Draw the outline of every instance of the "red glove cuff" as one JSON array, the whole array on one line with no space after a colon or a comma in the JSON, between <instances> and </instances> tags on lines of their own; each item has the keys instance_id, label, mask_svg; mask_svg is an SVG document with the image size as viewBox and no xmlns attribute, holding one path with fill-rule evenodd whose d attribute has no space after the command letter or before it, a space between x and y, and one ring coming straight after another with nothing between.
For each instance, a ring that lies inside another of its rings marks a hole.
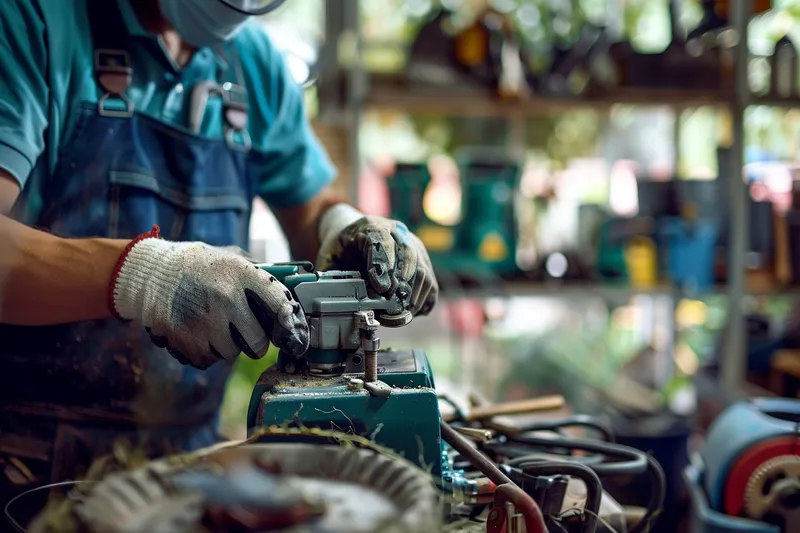
<instances>
[{"instance_id":1,"label":"red glove cuff","mask_svg":"<svg viewBox=\"0 0 800 533\"><path fill-rule=\"evenodd\" d=\"M107 300L108 306L113 316L121 319L115 308L114 299L114 295L117 281L123 265L128 255L134 246L143 240L150 238L159 238L160 229L158 225L153 225L152 230L142 234L130 241L118 259L113 269L108 291Z\"/></svg>"}]
</instances>

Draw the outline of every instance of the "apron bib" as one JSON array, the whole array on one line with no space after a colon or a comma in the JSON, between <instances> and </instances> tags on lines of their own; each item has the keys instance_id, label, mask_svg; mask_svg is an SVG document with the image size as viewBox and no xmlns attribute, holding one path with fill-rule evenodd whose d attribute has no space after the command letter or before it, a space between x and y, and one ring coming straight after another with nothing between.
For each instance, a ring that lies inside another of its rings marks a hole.
<instances>
[{"instance_id":1,"label":"apron bib","mask_svg":"<svg viewBox=\"0 0 800 533\"><path fill-rule=\"evenodd\" d=\"M0 464L7 493L18 493L32 486L81 476L93 459L111 452L115 439L123 439L152 456L211 445L218 439L214 428L232 363L221 362L204 371L181 365L163 349L155 347L142 326L113 319L45 327L0 326L0 401ZM103 237L131 239L159 224L166 240L201 241L217 246L234 245L247 250L249 221L254 189L247 172L246 96L241 88L241 69L233 69L235 82L225 81L226 72L220 73L217 93L223 97L227 134L224 139L205 139L186 130L170 127L135 111L125 92L133 78L126 31L116 1L88 0L95 52L95 75L99 87L100 103L84 103L71 112L78 113L77 126L61 150L58 167L48 182L45 206L35 226L63 237Z\"/></svg>"}]
</instances>

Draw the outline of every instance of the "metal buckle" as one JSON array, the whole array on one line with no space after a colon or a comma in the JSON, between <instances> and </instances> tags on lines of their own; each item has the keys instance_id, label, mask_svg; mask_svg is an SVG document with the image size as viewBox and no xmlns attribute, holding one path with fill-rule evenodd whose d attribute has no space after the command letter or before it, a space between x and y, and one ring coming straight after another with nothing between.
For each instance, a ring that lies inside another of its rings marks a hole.
<instances>
[{"instance_id":1,"label":"metal buckle","mask_svg":"<svg viewBox=\"0 0 800 533\"><path fill-rule=\"evenodd\" d=\"M125 93L132 83L133 70L131 66L130 55L123 51L104 49L97 49L94 56L94 66L98 83L106 93L98 100L98 113L102 116L126 118L132 116L134 112L134 104ZM121 100L125 105L125 110L106 109L105 105L108 100L113 98Z\"/></svg>"},{"instance_id":2,"label":"metal buckle","mask_svg":"<svg viewBox=\"0 0 800 533\"><path fill-rule=\"evenodd\" d=\"M248 132L245 130L237 130L234 128L226 128L225 135L226 142L229 147L236 150L244 152L248 152L251 147L251 139ZM237 143L237 133L242 141Z\"/></svg>"},{"instance_id":3,"label":"metal buckle","mask_svg":"<svg viewBox=\"0 0 800 533\"><path fill-rule=\"evenodd\" d=\"M225 136L228 146L234 149L246 152L250 150L251 146L251 139L246 129L247 124L248 102L246 89L239 85L230 82L226 82L220 87L220 91L223 97L223 105L226 128ZM237 133L240 138L242 142L237 142Z\"/></svg>"}]
</instances>

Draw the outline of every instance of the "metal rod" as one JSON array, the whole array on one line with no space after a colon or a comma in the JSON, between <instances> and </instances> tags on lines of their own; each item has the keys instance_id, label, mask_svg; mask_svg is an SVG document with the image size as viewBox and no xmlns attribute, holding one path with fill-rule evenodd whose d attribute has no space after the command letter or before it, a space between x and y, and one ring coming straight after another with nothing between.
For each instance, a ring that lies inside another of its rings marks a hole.
<instances>
[{"instance_id":1,"label":"metal rod","mask_svg":"<svg viewBox=\"0 0 800 533\"><path fill-rule=\"evenodd\" d=\"M749 98L749 88L747 75L748 65L748 25L752 9L752 0L734 0L731 4L730 12L732 25L739 40L734 48L734 104L731 109L733 141L730 152L730 175L722 178L730 180L730 245L728 267L728 324L721 367L721 375L724 388L734 390L744 384L746 356L746 333L743 303L746 292L746 256L749 239L749 217L747 188L743 179L744 157L744 114Z\"/></svg>"},{"instance_id":2,"label":"metal rod","mask_svg":"<svg viewBox=\"0 0 800 533\"><path fill-rule=\"evenodd\" d=\"M377 352L373 351L364 351L364 380L366 383L370 383L378 381L378 377Z\"/></svg>"},{"instance_id":3,"label":"metal rod","mask_svg":"<svg viewBox=\"0 0 800 533\"><path fill-rule=\"evenodd\" d=\"M440 426L443 439L476 468L498 486L508 483L513 485L513 482L488 458L478 450L474 448L468 440L457 432L445 422L441 421Z\"/></svg>"}]
</instances>

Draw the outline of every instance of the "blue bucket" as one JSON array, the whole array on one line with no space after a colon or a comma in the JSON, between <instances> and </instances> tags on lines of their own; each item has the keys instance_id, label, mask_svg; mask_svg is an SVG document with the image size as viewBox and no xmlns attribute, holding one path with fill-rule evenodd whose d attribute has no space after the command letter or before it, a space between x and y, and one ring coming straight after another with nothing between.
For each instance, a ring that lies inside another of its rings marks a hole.
<instances>
[{"instance_id":1,"label":"blue bucket","mask_svg":"<svg viewBox=\"0 0 800 533\"><path fill-rule=\"evenodd\" d=\"M659 241L666 249L666 273L673 283L694 294L706 292L714 286L714 268L716 260L716 249L719 232L719 223L712 219L702 219L690 222L679 218L666 218L659 221Z\"/></svg>"}]
</instances>

